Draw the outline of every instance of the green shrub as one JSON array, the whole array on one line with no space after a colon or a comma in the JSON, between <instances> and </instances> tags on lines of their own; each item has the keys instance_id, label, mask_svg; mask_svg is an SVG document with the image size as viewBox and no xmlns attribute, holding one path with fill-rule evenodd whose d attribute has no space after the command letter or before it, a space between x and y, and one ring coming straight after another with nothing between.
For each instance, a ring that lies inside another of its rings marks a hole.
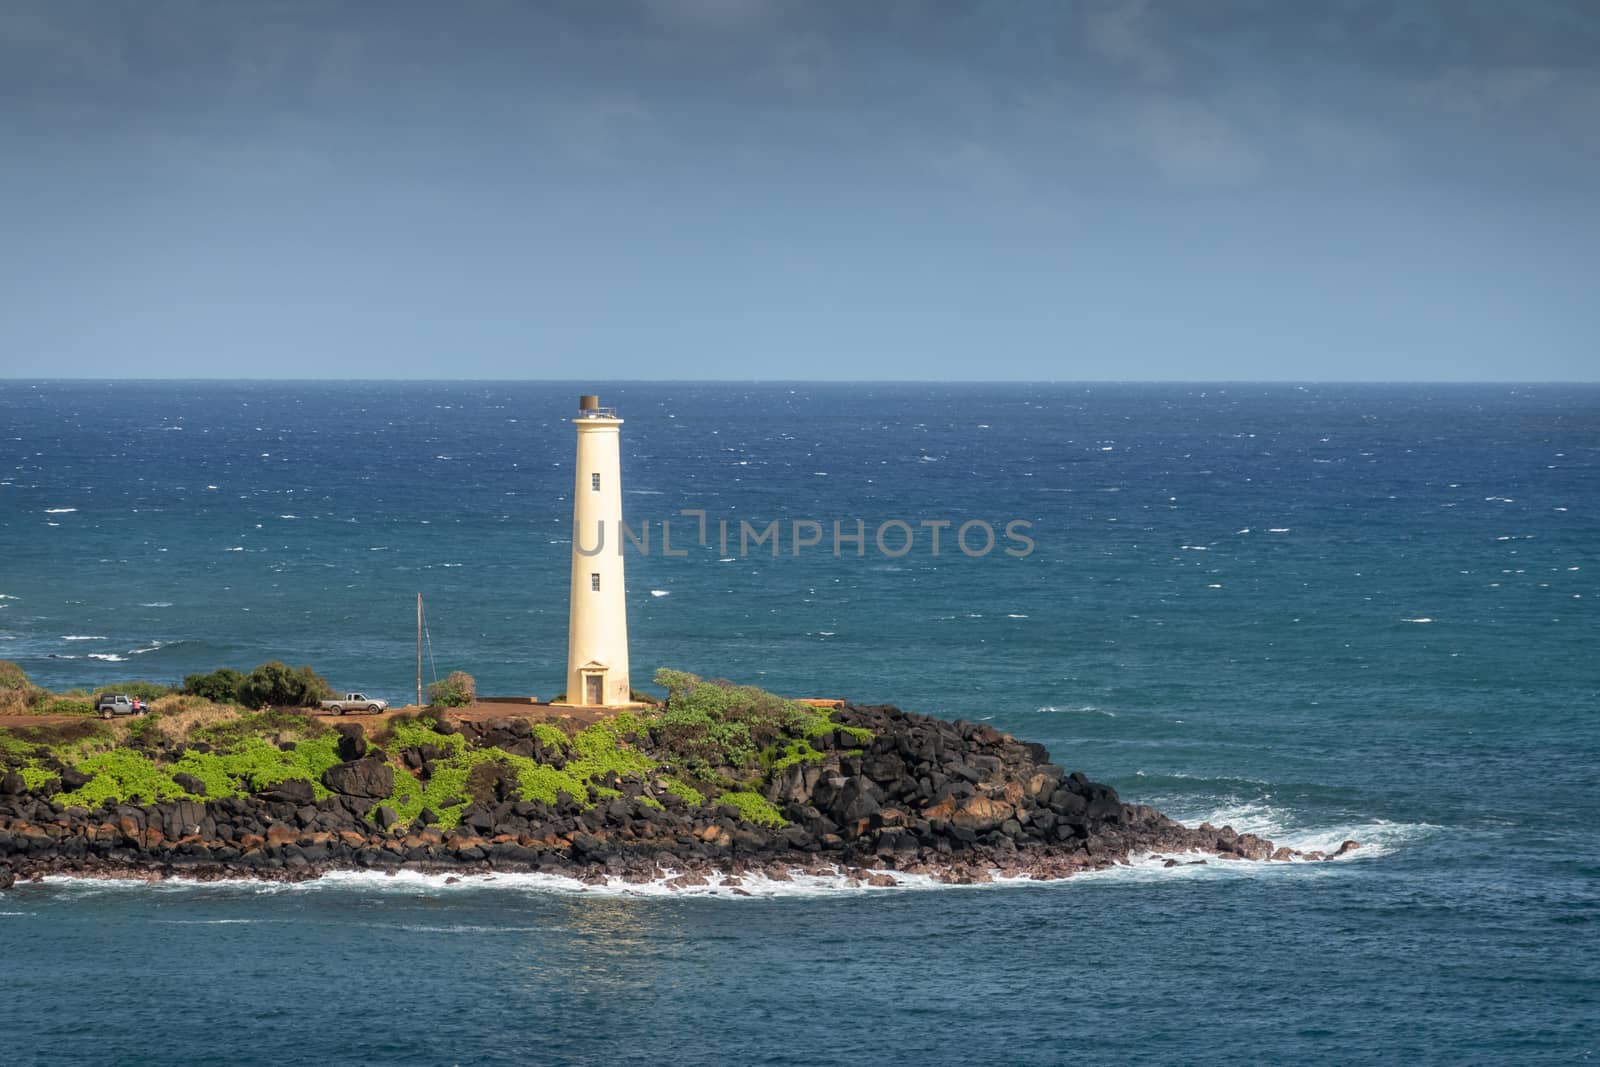
<instances>
[{"instance_id":1,"label":"green shrub","mask_svg":"<svg viewBox=\"0 0 1600 1067\"><path fill-rule=\"evenodd\" d=\"M369 813L369 818L374 816L378 807L388 805L405 825L413 822L426 807L438 817L435 825L443 831L459 826L461 816L471 801L467 781L476 765L500 762L501 754L490 750L474 750L452 759L449 763L437 765L431 778L425 784L413 773L402 768L395 769L395 788L390 797L375 804Z\"/></svg>"},{"instance_id":2,"label":"green shrub","mask_svg":"<svg viewBox=\"0 0 1600 1067\"><path fill-rule=\"evenodd\" d=\"M454 755L461 755L466 750L466 739L461 733L445 734L438 733L434 720L407 715L395 715L376 739L386 746L398 749L413 748L429 745L446 750Z\"/></svg>"},{"instance_id":3,"label":"green shrub","mask_svg":"<svg viewBox=\"0 0 1600 1067\"><path fill-rule=\"evenodd\" d=\"M170 773L141 752L131 749L115 749L91 756L77 764L75 769L91 776L89 781L76 790L57 794L51 799L66 806L93 808L108 799L116 802L151 803L190 796L172 780Z\"/></svg>"},{"instance_id":4,"label":"green shrub","mask_svg":"<svg viewBox=\"0 0 1600 1067\"><path fill-rule=\"evenodd\" d=\"M475 681L472 675L462 671L454 671L442 681L435 682L427 688L429 705L445 707L460 707L473 704L476 700Z\"/></svg>"},{"instance_id":5,"label":"green shrub","mask_svg":"<svg viewBox=\"0 0 1600 1067\"><path fill-rule=\"evenodd\" d=\"M794 764L802 762L818 762L825 759L825 754L817 750L806 739L798 739L775 745L761 753L762 764L772 774L777 774Z\"/></svg>"},{"instance_id":6,"label":"green shrub","mask_svg":"<svg viewBox=\"0 0 1600 1067\"><path fill-rule=\"evenodd\" d=\"M676 778L670 777L664 777L660 779L661 786L668 792L673 794L693 806L700 807L705 803L705 797L700 791Z\"/></svg>"},{"instance_id":7,"label":"green shrub","mask_svg":"<svg viewBox=\"0 0 1600 1067\"><path fill-rule=\"evenodd\" d=\"M788 822L774 806L758 793L743 791L732 791L721 794L717 799L718 803L729 804L738 809L742 819L750 823L777 828L788 825Z\"/></svg>"},{"instance_id":8,"label":"green shrub","mask_svg":"<svg viewBox=\"0 0 1600 1067\"><path fill-rule=\"evenodd\" d=\"M276 706L308 707L334 697L333 691L325 679L318 675L308 665L293 669L280 661L270 661L253 669L238 686L238 700L249 707Z\"/></svg>"},{"instance_id":9,"label":"green shrub","mask_svg":"<svg viewBox=\"0 0 1600 1067\"><path fill-rule=\"evenodd\" d=\"M654 721L664 746L679 757L694 774L710 779L719 767L728 767L738 772L754 767L762 750L782 738L816 736L834 729L826 713L802 703L756 688L718 680L706 680L692 674L663 668L653 678L669 692L663 713Z\"/></svg>"},{"instance_id":10,"label":"green shrub","mask_svg":"<svg viewBox=\"0 0 1600 1067\"><path fill-rule=\"evenodd\" d=\"M533 737L549 748L566 749L570 747L571 741L568 735L558 727L547 723L532 723L530 726Z\"/></svg>"},{"instance_id":11,"label":"green shrub","mask_svg":"<svg viewBox=\"0 0 1600 1067\"><path fill-rule=\"evenodd\" d=\"M581 803L587 803L587 782L566 769L560 769L538 763L532 759L507 754L503 757L515 776L522 796L526 800L536 800L551 805L557 804L557 793L564 791Z\"/></svg>"},{"instance_id":12,"label":"green shrub","mask_svg":"<svg viewBox=\"0 0 1600 1067\"><path fill-rule=\"evenodd\" d=\"M31 791L39 790L58 778L57 772L43 766L36 762L31 761L19 769L26 788Z\"/></svg>"},{"instance_id":13,"label":"green shrub","mask_svg":"<svg viewBox=\"0 0 1600 1067\"><path fill-rule=\"evenodd\" d=\"M245 680L245 675L231 668L221 668L206 674L195 673L185 677L180 689L183 694L197 696L218 703L234 703L240 701L240 689Z\"/></svg>"},{"instance_id":14,"label":"green shrub","mask_svg":"<svg viewBox=\"0 0 1600 1067\"><path fill-rule=\"evenodd\" d=\"M96 715L96 705L87 699L79 699L63 696L55 696L46 694L43 700L35 708L40 714L61 715Z\"/></svg>"},{"instance_id":15,"label":"green shrub","mask_svg":"<svg viewBox=\"0 0 1600 1067\"><path fill-rule=\"evenodd\" d=\"M14 766L33 755L36 746L8 729L0 728L0 766Z\"/></svg>"},{"instance_id":16,"label":"green shrub","mask_svg":"<svg viewBox=\"0 0 1600 1067\"><path fill-rule=\"evenodd\" d=\"M293 749L285 751L260 736L246 737L228 750L203 753L190 750L171 766L172 771L192 774L206 784L208 797L214 798L256 791L286 781L303 779L311 782L314 795L320 799L332 795L321 783L322 774L340 761L337 750L338 735L330 731L318 737L298 741Z\"/></svg>"}]
</instances>

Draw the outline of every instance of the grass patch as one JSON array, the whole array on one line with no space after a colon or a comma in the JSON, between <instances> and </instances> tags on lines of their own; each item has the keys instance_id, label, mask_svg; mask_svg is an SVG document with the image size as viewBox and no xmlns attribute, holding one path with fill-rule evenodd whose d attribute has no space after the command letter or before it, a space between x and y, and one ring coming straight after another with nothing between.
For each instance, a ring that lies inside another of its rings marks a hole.
<instances>
[{"instance_id":1,"label":"grass patch","mask_svg":"<svg viewBox=\"0 0 1600 1067\"><path fill-rule=\"evenodd\" d=\"M234 717L201 725L190 731L190 739L207 743L216 748L225 750L250 740L260 740L266 735L279 735L289 739L314 738L331 734L331 728L325 723L298 710L285 708L242 713Z\"/></svg>"}]
</instances>

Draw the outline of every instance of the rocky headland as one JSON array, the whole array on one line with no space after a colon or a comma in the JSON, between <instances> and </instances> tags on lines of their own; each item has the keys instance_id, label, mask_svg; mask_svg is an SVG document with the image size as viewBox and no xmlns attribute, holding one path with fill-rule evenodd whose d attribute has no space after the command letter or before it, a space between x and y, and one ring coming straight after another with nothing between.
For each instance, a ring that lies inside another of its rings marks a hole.
<instances>
[{"instance_id":1,"label":"rocky headland","mask_svg":"<svg viewBox=\"0 0 1600 1067\"><path fill-rule=\"evenodd\" d=\"M46 745L10 741L0 785L0 887L45 876L309 879L333 870L548 873L580 880L734 885L751 873L784 880L799 872L834 873L884 886L913 873L952 883L980 883L999 876L1056 879L1158 853L1174 863L1323 860L1226 827L1181 825L1148 806L1125 803L1112 788L1053 763L1046 749L978 723L942 720L882 705L796 710L794 702L768 703L763 714L740 718L684 698L697 686L758 693L679 675L678 705L579 732L517 716L487 721L453 721L447 713L397 724L369 738L361 723L307 723L297 741L280 730L230 754L216 729L204 740L176 740L149 728L114 751L138 756L71 758ZM1360 846L1347 840L1334 856Z\"/></svg>"}]
</instances>

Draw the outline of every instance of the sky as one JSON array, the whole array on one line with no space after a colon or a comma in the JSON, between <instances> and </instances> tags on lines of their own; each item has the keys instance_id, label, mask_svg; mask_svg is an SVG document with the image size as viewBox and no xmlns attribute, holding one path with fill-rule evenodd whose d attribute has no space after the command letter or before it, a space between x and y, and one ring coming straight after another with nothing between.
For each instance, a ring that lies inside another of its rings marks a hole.
<instances>
[{"instance_id":1,"label":"sky","mask_svg":"<svg viewBox=\"0 0 1600 1067\"><path fill-rule=\"evenodd\" d=\"M1324 0L1068 0L987 2L676 0L408 3L189 0L0 0L0 377L930 380L1598 380L1600 368L1600 6L1588 0Z\"/></svg>"}]
</instances>

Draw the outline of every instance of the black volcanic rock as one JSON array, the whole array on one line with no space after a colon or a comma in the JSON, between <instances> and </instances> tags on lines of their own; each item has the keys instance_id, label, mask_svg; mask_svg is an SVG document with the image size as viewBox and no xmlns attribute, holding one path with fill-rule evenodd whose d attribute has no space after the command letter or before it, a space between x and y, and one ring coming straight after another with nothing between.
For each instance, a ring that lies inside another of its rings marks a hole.
<instances>
[{"instance_id":1,"label":"black volcanic rock","mask_svg":"<svg viewBox=\"0 0 1600 1067\"><path fill-rule=\"evenodd\" d=\"M267 787L257 792L256 796L261 800L299 805L311 802L314 798L312 783L303 779L290 779Z\"/></svg>"},{"instance_id":2,"label":"black volcanic rock","mask_svg":"<svg viewBox=\"0 0 1600 1067\"><path fill-rule=\"evenodd\" d=\"M322 774L322 784L334 792L346 796L378 800L388 797L394 790L394 772L392 767L376 758L369 756L360 759L335 765Z\"/></svg>"},{"instance_id":3,"label":"black volcanic rock","mask_svg":"<svg viewBox=\"0 0 1600 1067\"><path fill-rule=\"evenodd\" d=\"M999 874L1057 878L1119 862L1140 853L1195 853L1237 860L1327 859L1322 853L1301 854L1229 828L1186 828L1144 805L1124 804L1113 789L1051 763L1044 746L1021 742L985 724L934 719L887 706L845 706L832 713L839 728L811 741L814 752L748 788L759 788L788 822L779 826L746 822L747 805L718 801L714 786L704 807L687 804L654 775L605 775L578 798L560 792L554 805L521 798L512 777L476 780L458 826L444 831L432 809L404 826L388 804L395 773L383 752L340 724L340 755L355 756L326 771L322 781L335 795L317 801L310 781L285 781L249 797L66 809L26 790L15 771L0 777L0 878L69 872L129 877L151 871L203 878L237 877L300 880L334 868L544 871L596 882L607 877L644 882L672 869L672 885L738 884L742 873L849 869L861 880L894 878L883 871L929 874L951 882L982 883ZM458 724L469 740L495 738L519 750L531 742L523 720ZM635 734L634 747L662 763L675 759L653 730ZM427 774L442 753L426 745L395 753ZM179 775L178 784L198 795L200 783ZM873 731L866 742L845 727Z\"/></svg>"}]
</instances>

